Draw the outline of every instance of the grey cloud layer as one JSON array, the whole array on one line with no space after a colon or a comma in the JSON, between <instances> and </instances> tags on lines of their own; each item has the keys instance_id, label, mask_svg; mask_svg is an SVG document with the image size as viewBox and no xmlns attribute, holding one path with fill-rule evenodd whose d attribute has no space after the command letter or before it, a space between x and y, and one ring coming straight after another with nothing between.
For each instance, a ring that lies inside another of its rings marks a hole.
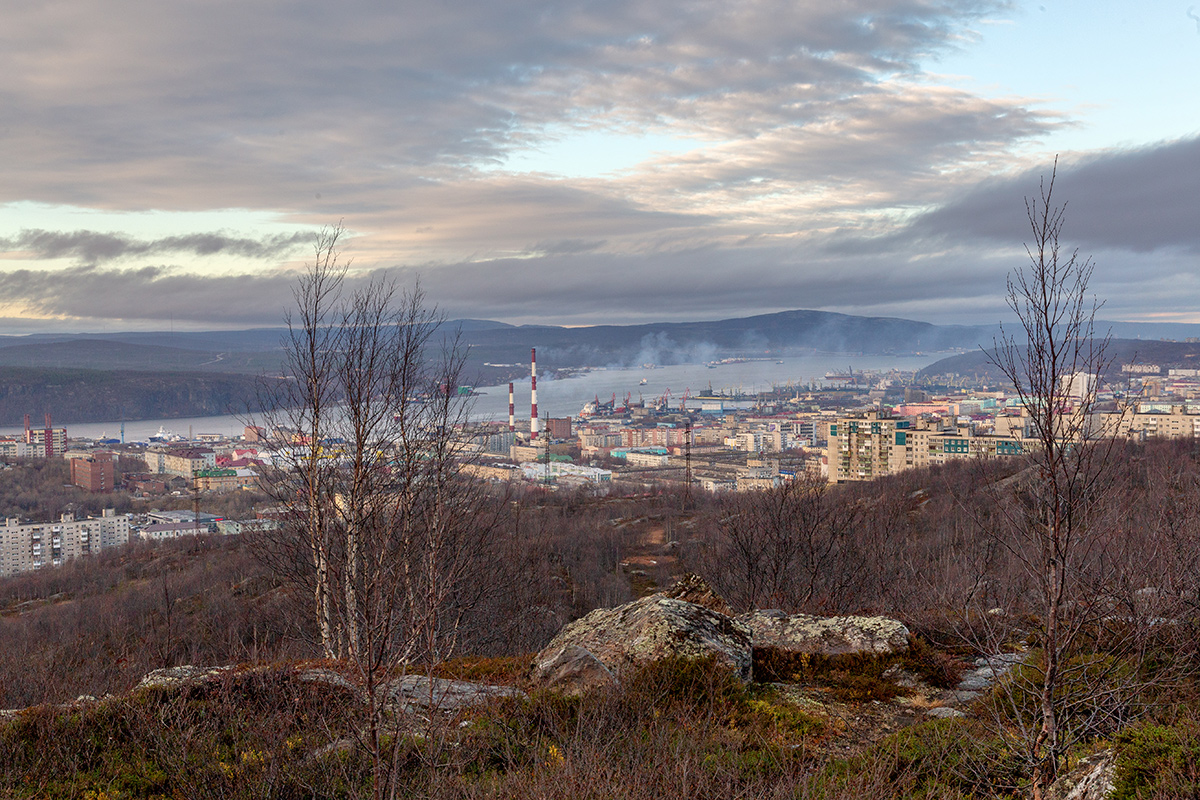
<instances>
[{"instance_id":1,"label":"grey cloud layer","mask_svg":"<svg viewBox=\"0 0 1200 800\"><path fill-rule=\"evenodd\" d=\"M310 233L281 234L257 239L231 236L223 233L205 233L164 237L152 240L140 240L119 234L89 231L60 232L41 230L22 230L18 235L9 239L0 239L0 252L23 251L36 259L71 259L89 265L120 259L172 253L184 253L200 256L226 255L246 258L275 260L293 255L299 248L308 246L313 239Z\"/></svg>"},{"instance_id":2,"label":"grey cloud layer","mask_svg":"<svg viewBox=\"0 0 1200 800\"><path fill-rule=\"evenodd\" d=\"M583 322L807 307L935 309L949 297L958 308L997 309L1009 260L995 253L1021 239L1020 197L1037 185L1017 149L1053 130L1064 118L1020 98L994 98L934 83L919 71L928 57L969 41L972 23L1007 6L1003 0L689 0L463 0L454 3L288 0L217 0L192 4L83 0L69 4L19 4L8 11L0 39L0 149L0 202L27 200L124 210L255 209L298 223L344 222L356 235L347 250L364 269L390 267L403 277L420 271L432 296L454 314ZM302 252L306 234L251 238L216 232L148 240L116 234L30 230L0 244L35 259L70 259L78 266L49 274L29 269L0 273L0 300L44 314L273 325L289 301L288 272L213 277L139 263L179 254L283 261ZM1163 243L1196 249L1197 141L1093 158L1064 170L1063 189L1073 201L1071 233L1118 252L1151 250ZM500 170L512 149L541 144L546 136L594 130L682 137L696 147L607 177L572 180ZM1145 270L1157 277L1181 266L1165 256ZM1118 197L1104 194L1112 181L1125 188ZM907 227L903 218L936 207ZM997 172L1016 177L979 183Z\"/></svg>"},{"instance_id":3,"label":"grey cloud layer","mask_svg":"<svg viewBox=\"0 0 1200 800\"><path fill-rule=\"evenodd\" d=\"M1181 247L1200 254L1200 226L1197 222L1197 205L1200 200L1200 137L1155 146L1093 155L1074 162L1061 162L1054 190L1057 197L1068 204L1066 235L1081 246L1126 249L1137 252L1149 252L1160 248ZM1028 227L1023 213L1025 197L1035 194L1042 175L1049 176L1050 164L1010 178L988 181L919 220L914 226L914 232L963 238L976 237L1009 243L1024 240Z\"/></svg>"},{"instance_id":4,"label":"grey cloud layer","mask_svg":"<svg viewBox=\"0 0 1200 800\"><path fill-rule=\"evenodd\" d=\"M9 146L23 155L0 166L0 197L141 208L281 207L309 213L391 207L426 179L441 180L480 160L502 161L507 147L534 137L549 124L672 131L706 138L755 137L773 129L828 120L836 105L861 93L879 93L879 76L914 69L917 58L952 45L966 21L1001 5L986 1L856 0L835 4L766 0L703 0L696 2L473 0L450 4L223 2L186 6L117 0L85 0L63 15L33 3L14 10L0 38L0 70L9 78L0 92L0 127Z\"/></svg>"},{"instance_id":5,"label":"grey cloud layer","mask_svg":"<svg viewBox=\"0 0 1200 800\"><path fill-rule=\"evenodd\" d=\"M179 272L163 266L147 266L128 270L78 267L52 271L20 270L0 273L0 304L17 306L17 310L38 315L86 319L175 320L225 325L244 325L279 324L291 298L292 273L207 277Z\"/></svg>"}]
</instances>

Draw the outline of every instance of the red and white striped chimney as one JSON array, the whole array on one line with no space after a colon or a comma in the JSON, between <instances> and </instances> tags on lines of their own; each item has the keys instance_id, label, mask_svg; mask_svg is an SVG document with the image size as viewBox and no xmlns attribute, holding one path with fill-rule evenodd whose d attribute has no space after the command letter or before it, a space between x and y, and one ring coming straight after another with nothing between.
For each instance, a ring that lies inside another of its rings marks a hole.
<instances>
[{"instance_id":1,"label":"red and white striped chimney","mask_svg":"<svg viewBox=\"0 0 1200 800\"><path fill-rule=\"evenodd\" d=\"M537 405L537 384L536 361L536 349L531 347L531 418L530 422L531 440L538 439L539 423Z\"/></svg>"},{"instance_id":2,"label":"red and white striped chimney","mask_svg":"<svg viewBox=\"0 0 1200 800\"><path fill-rule=\"evenodd\" d=\"M514 385L511 381L508 386L509 392L509 428L510 432L515 432L515 416L514 393Z\"/></svg>"}]
</instances>

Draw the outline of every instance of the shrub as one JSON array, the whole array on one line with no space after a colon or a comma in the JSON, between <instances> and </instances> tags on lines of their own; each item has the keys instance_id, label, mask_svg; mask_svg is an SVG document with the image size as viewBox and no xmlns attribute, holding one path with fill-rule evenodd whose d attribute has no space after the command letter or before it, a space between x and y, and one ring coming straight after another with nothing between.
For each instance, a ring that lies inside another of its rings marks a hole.
<instances>
[{"instance_id":1,"label":"shrub","mask_svg":"<svg viewBox=\"0 0 1200 800\"><path fill-rule=\"evenodd\" d=\"M1109 797L1113 800L1133 800L1137 798L1192 798L1200 796L1200 731L1193 721L1185 721L1176 725L1141 724L1125 729L1113 739L1117 752L1113 791Z\"/></svg>"},{"instance_id":2,"label":"shrub","mask_svg":"<svg viewBox=\"0 0 1200 800\"><path fill-rule=\"evenodd\" d=\"M909 650L902 655L900 663L907 669L915 673L927 684L937 688L948 689L956 687L961 680L966 665L961 659L950 653L932 646L922 638L913 636Z\"/></svg>"},{"instance_id":3,"label":"shrub","mask_svg":"<svg viewBox=\"0 0 1200 800\"><path fill-rule=\"evenodd\" d=\"M874 775L896 792L892 797L917 798L990 798L1012 796L1018 791L1025 776L1021 758L1009 751L1002 740L988 735L968 719L952 719L926 722L901 731L877 743L856 757L834 761L814 780L814 796L840 795L860 775Z\"/></svg>"},{"instance_id":4,"label":"shrub","mask_svg":"<svg viewBox=\"0 0 1200 800\"><path fill-rule=\"evenodd\" d=\"M834 699L844 702L884 701L909 692L895 683L893 668L900 660L895 656L877 656L866 654L854 654L830 657L817 654L785 652L774 648L754 648L754 672L759 680L816 684L825 687Z\"/></svg>"}]
</instances>

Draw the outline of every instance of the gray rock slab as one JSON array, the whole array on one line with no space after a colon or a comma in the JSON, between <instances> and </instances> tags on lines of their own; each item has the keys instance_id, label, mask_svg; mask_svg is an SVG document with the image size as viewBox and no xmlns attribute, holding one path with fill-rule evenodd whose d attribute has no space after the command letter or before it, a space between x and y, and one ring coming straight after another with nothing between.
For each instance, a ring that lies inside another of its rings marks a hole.
<instances>
[{"instance_id":1,"label":"gray rock slab","mask_svg":"<svg viewBox=\"0 0 1200 800\"><path fill-rule=\"evenodd\" d=\"M776 610L751 612L735 618L750 627L754 647L773 647L786 652L835 656L857 654L886 655L905 652L909 646L910 634L904 623L885 617L848 616L820 617L800 614L788 615Z\"/></svg>"},{"instance_id":2,"label":"gray rock slab","mask_svg":"<svg viewBox=\"0 0 1200 800\"><path fill-rule=\"evenodd\" d=\"M928 709L926 712L926 716L937 719L957 718L966 716L963 712L954 708L946 706L941 706Z\"/></svg>"},{"instance_id":3,"label":"gray rock slab","mask_svg":"<svg viewBox=\"0 0 1200 800\"><path fill-rule=\"evenodd\" d=\"M471 682L432 678L416 675L409 675L386 683L382 690L391 702L401 705L406 710L410 711L418 709L448 712L488 703L497 698L528 696L522 691L512 687L483 684Z\"/></svg>"},{"instance_id":4,"label":"gray rock slab","mask_svg":"<svg viewBox=\"0 0 1200 800\"><path fill-rule=\"evenodd\" d=\"M598 687L616 685L619 681L610 669L593 654L579 645L572 644L555 650L543 651L533 666L533 673L539 677L539 681L545 688L554 688L569 694L578 694Z\"/></svg>"}]
</instances>

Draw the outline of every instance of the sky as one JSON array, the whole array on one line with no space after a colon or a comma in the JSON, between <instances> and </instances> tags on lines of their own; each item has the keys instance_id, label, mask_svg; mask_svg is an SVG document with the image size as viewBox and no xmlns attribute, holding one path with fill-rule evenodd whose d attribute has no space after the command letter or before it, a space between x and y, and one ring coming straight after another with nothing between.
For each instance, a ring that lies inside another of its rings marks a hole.
<instances>
[{"instance_id":1,"label":"sky","mask_svg":"<svg viewBox=\"0 0 1200 800\"><path fill-rule=\"evenodd\" d=\"M350 286L383 276L413 286L448 316L573 325L729 318L799 308L957 323L992 323L1005 317L1005 278L1025 263L1025 204L1058 160L1054 198L1067 203L1064 243L1094 260L1092 284L1106 319L1200 322L1200 2L916 0L460 0L453 3L369 0L46 0L8 8L0 40L0 332L239 328L279 325L318 232L340 223Z\"/></svg>"}]
</instances>

